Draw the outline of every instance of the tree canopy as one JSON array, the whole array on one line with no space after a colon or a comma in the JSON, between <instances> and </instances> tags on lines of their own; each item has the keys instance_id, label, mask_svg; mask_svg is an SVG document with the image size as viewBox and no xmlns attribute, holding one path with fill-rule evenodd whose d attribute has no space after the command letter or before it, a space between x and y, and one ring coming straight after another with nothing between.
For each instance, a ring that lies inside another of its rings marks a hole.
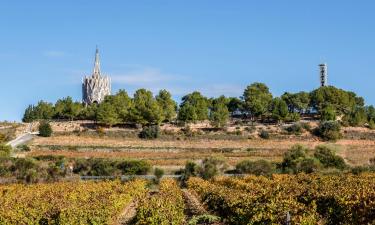
<instances>
[{"instance_id":1,"label":"tree canopy","mask_svg":"<svg viewBox=\"0 0 375 225\"><path fill-rule=\"evenodd\" d=\"M25 109L23 121L30 122L37 120L61 119L68 120L94 120L110 126L121 123L135 123L143 125L158 124L162 122L171 122L175 120L186 123L194 123L200 121L209 120L214 127L224 127L230 116L235 117L249 118L253 120L281 122L286 121L298 121L302 116L312 114L319 116L322 121L331 121L340 120L342 125L361 126L370 126L375 129L375 108L371 106L365 106L364 99L351 92L331 86L321 87L310 92L301 91L296 93L285 92L281 97L274 97L267 86L262 83L253 83L248 85L240 97L229 97L221 96L217 98L208 98L196 91L183 96L179 105L172 99L171 93L166 90L160 90L155 97L151 91L144 89L136 90L132 98L123 90L119 90L116 94L108 96L99 104L85 106L80 102L73 101L71 97L60 99L54 104L43 101L39 101L36 105L30 105Z\"/></svg>"}]
</instances>

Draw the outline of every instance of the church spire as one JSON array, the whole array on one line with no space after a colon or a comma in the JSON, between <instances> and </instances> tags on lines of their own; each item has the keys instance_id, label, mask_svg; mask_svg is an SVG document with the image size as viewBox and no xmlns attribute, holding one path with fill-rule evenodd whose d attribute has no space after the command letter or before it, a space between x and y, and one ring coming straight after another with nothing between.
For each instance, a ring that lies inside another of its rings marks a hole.
<instances>
[{"instance_id":1,"label":"church spire","mask_svg":"<svg viewBox=\"0 0 375 225\"><path fill-rule=\"evenodd\" d=\"M95 77L99 77L100 75L100 66L99 51L97 46L96 47L95 61L94 66L93 76Z\"/></svg>"}]
</instances>

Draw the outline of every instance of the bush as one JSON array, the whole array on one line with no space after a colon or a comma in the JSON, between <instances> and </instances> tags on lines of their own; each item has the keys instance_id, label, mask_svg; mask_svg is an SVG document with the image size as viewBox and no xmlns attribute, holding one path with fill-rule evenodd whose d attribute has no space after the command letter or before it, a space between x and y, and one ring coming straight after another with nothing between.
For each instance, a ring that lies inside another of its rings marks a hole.
<instances>
[{"instance_id":1,"label":"bush","mask_svg":"<svg viewBox=\"0 0 375 225\"><path fill-rule=\"evenodd\" d=\"M225 170L227 166L224 159L221 158L211 157L203 160L202 165L200 170L200 174L203 179L210 179L214 177L215 176L222 174Z\"/></svg>"},{"instance_id":2,"label":"bush","mask_svg":"<svg viewBox=\"0 0 375 225\"><path fill-rule=\"evenodd\" d=\"M303 128L301 124L299 123L294 123L294 124L285 128L286 131L290 134L298 135L302 134L303 130Z\"/></svg>"},{"instance_id":3,"label":"bush","mask_svg":"<svg viewBox=\"0 0 375 225\"><path fill-rule=\"evenodd\" d=\"M162 178L164 174L164 170L160 168L155 168L154 170L154 174L156 178L156 183L159 183L160 179Z\"/></svg>"},{"instance_id":4,"label":"bush","mask_svg":"<svg viewBox=\"0 0 375 225\"><path fill-rule=\"evenodd\" d=\"M31 150L29 146L24 144L25 145L21 145L17 146L17 149L21 151L30 151Z\"/></svg>"},{"instance_id":5,"label":"bush","mask_svg":"<svg viewBox=\"0 0 375 225\"><path fill-rule=\"evenodd\" d=\"M140 160L129 160L127 161L122 161L117 164L117 168L120 170L123 175L143 175L147 174L150 170L151 169L151 165L148 162Z\"/></svg>"},{"instance_id":6,"label":"bush","mask_svg":"<svg viewBox=\"0 0 375 225\"><path fill-rule=\"evenodd\" d=\"M304 158L306 159L302 159L297 165L297 172L303 172L308 174L311 173L317 172L321 167L321 163L317 159L313 158Z\"/></svg>"},{"instance_id":7,"label":"bush","mask_svg":"<svg viewBox=\"0 0 375 225\"><path fill-rule=\"evenodd\" d=\"M158 125L150 125L152 126L147 126L143 127L142 131L139 133L139 137L143 139L155 139L159 137L160 133L160 129Z\"/></svg>"},{"instance_id":8,"label":"bush","mask_svg":"<svg viewBox=\"0 0 375 225\"><path fill-rule=\"evenodd\" d=\"M107 176L115 175L119 174L124 175L143 175L149 172L151 167L150 164L145 161L135 160L127 160L123 161L106 159L99 159L101 158L95 159L78 159L76 160L73 172L75 173L79 173L80 175Z\"/></svg>"},{"instance_id":9,"label":"bush","mask_svg":"<svg viewBox=\"0 0 375 225\"><path fill-rule=\"evenodd\" d=\"M271 175L274 171L275 169L273 164L266 160L259 160L255 161L246 160L239 162L236 166L236 171L239 173L251 174L267 176Z\"/></svg>"},{"instance_id":10,"label":"bush","mask_svg":"<svg viewBox=\"0 0 375 225\"><path fill-rule=\"evenodd\" d=\"M29 181L34 178L36 172L39 168L39 166L35 160L31 158L21 158L17 159L11 169L13 171L14 171L17 177L17 179L25 180L28 179Z\"/></svg>"},{"instance_id":11,"label":"bush","mask_svg":"<svg viewBox=\"0 0 375 225\"><path fill-rule=\"evenodd\" d=\"M345 169L347 166L343 158L335 154L334 150L333 150L327 146L317 146L315 149L314 157L318 159L325 168L331 168L329 167L340 169Z\"/></svg>"},{"instance_id":12,"label":"bush","mask_svg":"<svg viewBox=\"0 0 375 225\"><path fill-rule=\"evenodd\" d=\"M301 145L294 145L293 147L284 154L283 160L280 165L283 172L288 173L298 173L300 169L300 163L307 158L307 154L308 149L307 149Z\"/></svg>"},{"instance_id":13,"label":"bush","mask_svg":"<svg viewBox=\"0 0 375 225\"><path fill-rule=\"evenodd\" d=\"M0 144L0 157L9 157L11 153L12 148L11 147L11 146L4 144Z\"/></svg>"},{"instance_id":14,"label":"bush","mask_svg":"<svg viewBox=\"0 0 375 225\"><path fill-rule=\"evenodd\" d=\"M39 128L39 136L46 137L50 137L52 135L53 131L51 126L48 122L44 121L43 121L41 122L40 122L39 126L38 130Z\"/></svg>"},{"instance_id":15,"label":"bush","mask_svg":"<svg viewBox=\"0 0 375 225\"><path fill-rule=\"evenodd\" d=\"M269 139L270 137L270 135L268 131L264 130L262 130L259 135L261 137L259 138L265 139Z\"/></svg>"},{"instance_id":16,"label":"bush","mask_svg":"<svg viewBox=\"0 0 375 225\"><path fill-rule=\"evenodd\" d=\"M356 166L352 168L351 169L351 173L355 174L356 175L360 175L362 173L368 172L370 171L370 167L366 166Z\"/></svg>"},{"instance_id":17,"label":"bush","mask_svg":"<svg viewBox=\"0 0 375 225\"><path fill-rule=\"evenodd\" d=\"M315 130L315 134L323 139L323 140L328 141L334 141L340 139L342 136L341 131L340 133L341 127L339 123L335 121L323 121L325 122L321 122L317 128Z\"/></svg>"},{"instance_id":18,"label":"bush","mask_svg":"<svg viewBox=\"0 0 375 225\"><path fill-rule=\"evenodd\" d=\"M368 123L368 128L372 130L374 130L375 128L375 124L374 120L370 120Z\"/></svg>"},{"instance_id":19,"label":"bush","mask_svg":"<svg viewBox=\"0 0 375 225\"><path fill-rule=\"evenodd\" d=\"M185 168L180 171L181 175L181 177L182 185L186 185L186 183L189 179L191 177L195 177L199 175L200 168L196 163L192 161L188 161L185 165Z\"/></svg>"}]
</instances>

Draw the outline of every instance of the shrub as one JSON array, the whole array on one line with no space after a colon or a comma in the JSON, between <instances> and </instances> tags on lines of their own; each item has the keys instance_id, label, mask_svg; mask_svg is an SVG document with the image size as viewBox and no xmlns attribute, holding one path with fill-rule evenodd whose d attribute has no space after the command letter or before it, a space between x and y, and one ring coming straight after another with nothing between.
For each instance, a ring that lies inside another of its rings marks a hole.
<instances>
[{"instance_id":1,"label":"shrub","mask_svg":"<svg viewBox=\"0 0 375 225\"><path fill-rule=\"evenodd\" d=\"M321 122L315 131L315 134L323 139L323 140L328 141L334 141L340 139L342 136L341 131L340 133L341 128L340 124L338 122L334 121L323 121L325 122Z\"/></svg>"},{"instance_id":2,"label":"shrub","mask_svg":"<svg viewBox=\"0 0 375 225\"><path fill-rule=\"evenodd\" d=\"M151 169L151 165L148 162L140 160L130 160L126 161L122 161L117 164L117 168L120 169L122 174L125 175L143 175L147 174L150 170Z\"/></svg>"},{"instance_id":3,"label":"shrub","mask_svg":"<svg viewBox=\"0 0 375 225\"><path fill-rule=\"evenodd\" d=\"M302 159L297 165L297 172L311 173L317 172L321 167L321 163L317 159L313 158L304 158L306 159Z\"/></svg>"},{"instance_id":4,"label":"shrub","mask_svg":"<svg viewBox=\"0 0 375 225\"><path fill-rule=\"evenodd\" d=\"M41 122L40 122L39 126L38 130L39 128L39 135L43 137L49 137L51 136L53 131L51 126L48 122L44 121L43 121Z\"/></svg>"},{"instance_id":5,"label":"shrub","mask_svg":"<svg viewBox=\"0 0 375 225\"><path fill-rule=\"evenodd\" d=\"M316 158L320 161L323 166L327 168L331 167L339 169L345 169L347 166L343 158L339 156L337 156L333 150L327 146L318 146L315 148L314 157Z\"/></svg>"},{"instance_id":6,"label":"shrub","mask_svg":"<svg viewBox=\"0 0 375 225\"><path fill-rule=\"evenodd\" d=\"M21 158L17 159L11 169L13 171L14 171L17 177L17 179L29 179L29 180L34 177L35 173L39 168L38 164L37 163L34 159L30 158Z\"/></svg>"},{"instance_id":7,"label":"shrub","mask_svg":"<svg viewBox=\"0 0 375 225\"><path fill-rule=\"evenodd\" d=\"M211 157L203 160L202 165L200 170L200 174L203 179L209 179L213 178L213 177L223 173L225 170L227 166L224 159L221 158Z\"/></svg>"},{"instance_id":8,"label":"shrub","mask_svg":"<svg viewBox=\"0 0 375 225\"><path fill-rule=\"evenodd\" d=\"M368 128L372 130L374 130L375 128L375 124L374 120L370 120L368 123Z\"/></svg>"},{"instance_id":9,"label":"shrub","mask_svg":"<svg viewBox=\"0 0 375 225\"><path fill-rule=\"evenodd\" d=\"M164 174L164 170L160 168L155 168L154 170L154 174L156 178L156 183L159 183L160 179L162 178Z\"/></svg>"},{"instance_id":10,"label":"shrub","mask_svg":"<svg viewBox=\"0 0 375 225\"><path fill-rule=\"evenodd\" d=\"M11 146L4 144L0 144L0 157L9 157L11 153L12 148L11 147Z\"/></svg>"},{"instance_id":11,"label":"shrub","mask_svg":"<svg viewBox=\"0 0 375 225\"><path fill-rule=\"evenodd\" d=\"M195 177L199 175L200 168L196 163L192 161L188 161L185 165L185 167L181 172L181 180L183 185L185 185L187 181L188 181L190 177Z\"/></svg>"},{"instance_id":12,"label":"shrub","mask_svg":"<svg viewBox=\"0 0 375 225\"><path fill-rule=\"evenodd\" d=\"M246 160L242 161L236 165L236 171L239 173L247 173L251 174L267 176L271 175L274 171L274 169L275 169L273 164L266 160L259 160L255 161Z\"/></svg>"},{"instance_id":13,"label":"shrub","mask_svg":"<svg viewBox=\"0 0 375 225\"><path fill-rule=\"evenodd\" d=\"M21 145L17 146L17 149L21 151L30 151L31 150L29 146L24 144L25 145Z\"/></svg>"},{"instance_id":14,"label":"shrub","mask_svg":"<svg viewBox=\"0 0 375 225\"><path fill-rule=\"evenodd\" d=\"M370 171L370 167L366 166L356 166L352 168L351 169L351 173L356 174L354 175L358 175L365 172L369 172Z\"/></svg>"},{"instance_id":15,"label":"shrub","mask_svg":"<svg viewBox=\"0 0 375 225\"><path fill-rule=\"evenodd\" d=\"M294 123L294 124L285 128L286 131L290 134L298 135L302 134L303 130L303 128L300 123Z\"/></svg>"},{"instance_id":16,"label":"shrub","mask_svg":"<svg viewBox=\"0 0 375 225\"><path fill-rule=\"evenodd\" d=\"M298 173L299 171L300 164L303 160L307 158L307 154L308 149L307 149L301 145L294 145L293 147L284 154L283 160L280 165L283 172L290 173Z\"/></svg>"},{"instance_id":17,"label":"shrub","mask_svg":"<svg viewBox=\"0 0 375 225\"><path fill-rule=\"evenodd\" d=\"M152 126L147 126L143 127L142 131L139 133L139 137L143 139L155 139L159 137L160 133L160 129L158 125L150 125Z\"/></svg>"},{"instance_id":18,"label":"shrub","mask_svg":"<svg viewBox=\"0 0 375 225\"><path fill-rule=\"evenodd\" d=\"M265 139L269 139L270 137L270 135L268 131L264 130L262 130L259 135L261 137L259 138Z\"/></svg>"}]
</instances>

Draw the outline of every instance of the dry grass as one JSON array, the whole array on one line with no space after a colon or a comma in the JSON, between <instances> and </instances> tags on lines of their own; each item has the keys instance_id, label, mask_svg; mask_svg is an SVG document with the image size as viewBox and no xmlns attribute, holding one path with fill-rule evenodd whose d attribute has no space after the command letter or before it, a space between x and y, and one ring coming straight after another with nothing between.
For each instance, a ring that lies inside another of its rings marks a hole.
<instances>
[{"instance_id":1,"label":"dry grass","mask_svg":"<svg viewBox=\"0 0 375 225\"><path fill-rule=\"evenodd\" d=\"M236 140L216 140L210 139L182 140L144 140L136 138L118 139L120 138L99 138L84 136L69 135L67 136L57 136L49 138L36 138L31 145L32 151L28 155L32 156L53 154L56 155L63 155L67 157L84 157L120 158L145 159L158 166L181 166L185 164L187 160L200 160L206 157L213 156L221 156L225 157L230 165L234 165L239 161L246 159L266 159L274 161L280 161L284 153L292 146L296 144L301 144L311 148L325 143L318 140L310 139L303 140L296 138L292 138L280 140L246 139ZM334 144L339 149L338 154L344 157L349 164L353 165L358 165L367 164L370 158L375 157L375 141L367 140L340 140ZM59 146L59 150L53 151L48 149L48 146ZM84 149L88 146L94 147L101 146L97 150ZM79 147L77 151L69 148L71 146ZM222 148L223 152L219 153Z\"/></svg>"}]
</instances>

